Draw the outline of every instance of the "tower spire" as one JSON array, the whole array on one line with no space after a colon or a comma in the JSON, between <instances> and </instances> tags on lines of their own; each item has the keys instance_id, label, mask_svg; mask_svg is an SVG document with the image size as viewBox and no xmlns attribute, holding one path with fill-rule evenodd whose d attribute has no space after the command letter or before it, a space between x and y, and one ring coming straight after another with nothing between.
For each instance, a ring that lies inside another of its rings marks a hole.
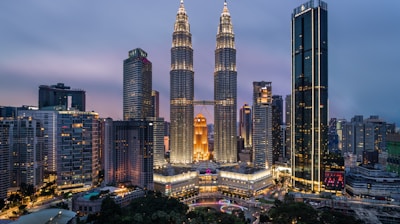
<instances>
[{"instance_id":1,"label":"tower spire","mask_svg":"<svg viewBox=\"0 0 400 224\"><path fill-rule=\"evenodd\" d=\"M227 5L227 1L225 0L224 2L224 6L223 10L222 15L225 15L230 16L230 15Z\"/></svg>"},{"instance_id":2,"label":"tower spire","mask_svg":"<svg viewBox=\"0 0 400 224\"><path fill-rule=\"evenodd\" d=\"M186 11L184 5L184 1L182 0L180 2L180 6L178 10L178 14L182 14L180 13L185 14L186 14Z\"/></svg>"}]
</instances>

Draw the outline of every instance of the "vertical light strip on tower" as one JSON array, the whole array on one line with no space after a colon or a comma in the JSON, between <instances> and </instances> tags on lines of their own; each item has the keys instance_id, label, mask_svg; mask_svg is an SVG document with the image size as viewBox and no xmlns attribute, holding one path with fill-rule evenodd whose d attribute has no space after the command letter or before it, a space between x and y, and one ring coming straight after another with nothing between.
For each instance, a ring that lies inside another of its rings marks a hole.
<instances>
[{"instance_id":1,"label":"vertical light strip on tower","mask_svg":"<svg viewBox=\"0 0 400 224\"><path fill-rule=\"evenodd\" d=\"M236 141L237 133L236 129L237 123L237 82L236 59L236 53L233 28L229 11L225 1L223 11L220 17L220 22L218 27L217 40L215 54L214 87L214 98L215 102L214 113L215 136L214 149L214 158L219 162L237 162L237 146Z\"/></svg>"},{"instance_id":2,"label":"vertical light strip on tower","mask_svg":"<svg viewBox=\"0 0 400 224\"><path fill-rule=\"evenodd\" d=\"M174 27L172 48L171 49L171 60L170 83L170 150L171 148L170 159L170 163L191 163L193 156L193 134L194 110L193 106L194 90L193 52L191 38L190 27L187 14L182 0L178 11Z\"/></svg>"}]
</instances>

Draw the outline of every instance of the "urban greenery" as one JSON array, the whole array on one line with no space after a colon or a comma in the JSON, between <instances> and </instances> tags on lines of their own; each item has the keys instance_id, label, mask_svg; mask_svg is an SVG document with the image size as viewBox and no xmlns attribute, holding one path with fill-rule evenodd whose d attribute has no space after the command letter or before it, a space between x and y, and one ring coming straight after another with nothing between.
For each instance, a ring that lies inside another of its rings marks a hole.
<instances>
[{"instance_id":1,"label":"urban greenery","mask_svg":"<svg viewBox=\"0 0 400 224\"><path fill-rule=\"evenodd\" d=\"M324 209L320 210L314 209L311 205L301 202L295 202L293 198L287 194L283 202L278 200L275 201L274 205L267 213L260 216L260 223L285 224L295 223L300 224L340 224L344 223L349 224L360 224L364 223L364 222L352 216L347 215L340 212L329 209Z\"/></svg>"},{"instance_id":2,"label":"urban greenery","mask_svg":"<svg viewBox=\"0 0 400 224\"><path fill-rule=\"evenodd\" d=\"M135 223L140 224L151 224L155 223L164 224L175 224L186 223L199 224L204 223L211 224L216 223L243 224L247 223L244 216L243 212L239 211L234 212L232 215L220 212L208 207L199 208L189 211L189 207L175 198L167 197L163 196L159 193L153 192L148 192L145 197L134 199L129 206L122 208L116 204L112 199L108 197L103 200L100 214L90 215L86 221L86 223L104 224L106 223L121 224Z\"/></svg>"}]
</instances>

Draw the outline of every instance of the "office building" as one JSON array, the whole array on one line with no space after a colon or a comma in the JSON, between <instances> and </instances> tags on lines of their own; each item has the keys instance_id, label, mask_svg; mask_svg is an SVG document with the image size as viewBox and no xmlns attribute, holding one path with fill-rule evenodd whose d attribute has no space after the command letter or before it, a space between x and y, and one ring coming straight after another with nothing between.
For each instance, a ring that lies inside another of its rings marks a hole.
<instances>
[{"instance_id":1,"label":"office building","mask_svg":"<svg viewBox=\"0 0 400 224\"><path fill-rule=\"evenodd\" d=\"M7 198L7 191L11 184L10 183L10 172L11 174L10 165L10 146L9 142L10 136L10 124L6 123L1 120L0 121L0 177L1 175L0 182L0 200Z\"/></svg>"},{"instance_id":2,"label":"office building","mask_svg":"<svg viewBox=\"0 0 400 224\"><path fill-rule=\"evenodd\" d=\"M285 145L284 150L285 148L284 157L285 155L285 160L290 160L291 158L291 95L286 95L285 100L285 137L284 142L285 140Z\"/></svg>"},{"instance_id":3,"label":"office building","mask_svg":"<svg viewBox=\"0 0 400 224\"><path fill-rule=\"evenodd\" d=\"M307 191L319 192L323 191L322 184L324 172L323 159L327 151L328 99L328 55L327 4L322 1L309 1L294 9L292 16L292 114L291 118L292 178L292 185L296 188Z\"/></svg>"},{"instance_id":4,"label":"office building","mask_svg":"<svg viewBox=\"0 0 400 224\"><path fill-rule=\"evenodd\" d=\"M244 148L242 149L251 149L252 145L252 113L251 108L248 104L244 104L240 109L239 126L239 135L241 139L243 139L244 144Z\"/></svg>"},{"instance_id":5,"label":"office building","mask_svg":"<svg viewBox=\"0 0 400 224\"><path fill-rule=\"evenodd\" d=\"M154 117L159 117L160 103L159 96L159 92L155 90L152 90L151 97L152 95L152 101L151 106L152 104L152 109L151 116Z\"/></svg>"},{"instance_id":6,"label":"office building","mask_svg":"<svg viewBox=\"0 0 400 224\"><path fill-rule=\"evenodd\" d=\"M387 159L387 170L390 172L394 172L398 174L396 175L400 175L400 134L398 133L391 133L393 134L388 134L387 139L388 158Z\"/></svg>"},{"instance_id":7,"label":"office building","mask_svg":"<svg viewBox=\"0 0 400 224\"><path fill-rule=\"evenodd\" d=\"M143 49L137 48L128 52L129 58L125 59L123 63L123 114L124 120L128 120L134 118L152 117L152 64L147 58L147 54Z\"/></svg>"},{"instance_id":8,"label":"office building","mask_svg":"<svg viewBox=\"0 0 400 224\"><path fill-rule=\"evenodd\" d=\"M18 116L17 115L18 108L17 107L5 106L0 106L0 117L5 118L14 117Z\"/></svg>"},{"instance_id":9,"label":"office building","mask_svg":"<svg viewBox=\"0 0 400 224\"><path fill-rule=\"evenodd\" d=\"M145 118L148 122L152 123L153 131L152 142L153 140L153 165L155 168L164 166L167 164L167 160L165 158L165 145L164 139L165 141L165 137L164 133L165 129L164 124L165 126L164 118L156 117L152 117L150 118Z\"/></svg>"},{"instance_id":10,"label":"office building","mask_svg":"<svg viewBox=\"0 0 400 224\"><path fill-rule=\"evenodd\" d=\"M51 107L55 108L59 108L62 110L68 110L72 108L76 110L85 111L86 101L85 91L80 89L71 89L71 87L63 85L65 83L58 83L50 86L46 85L39 85L39 109L43 109Z\"/></svg>"},{"instance_id":11,"label":"office building","mask_svg":"<svg viewBox=\"0 0 400 224\"><path fill-rule=\"evenodd\" d=\"M153 189L153 177L154 149L159 148L163 149L163 142L164 120L151 117L140 119L131 119L127 121L112 121L110 118L105 121L106 132L105 137L104 159L105 175L104 179L106 184L110 184L114 185L119 184L123 184L134 185L151 190Z\"/></svg>"},{"instance_id":12,"label":"office building","mask_svg":"<svg viewBox=\"0 0 400 224\"><path fill-rule=\"evenodd\" d=\"M282 128L283 122L283 100L282 96L278 95L273 95L272 98L272 120L271 118L272 126L272 137L273 159L273 163L283 159L285 157L283 154L283 132Z\"/></svg>"},{"instance_id":13,"label":"office building","mask_svg":"<svg viewBox=\"0 0 400 224\"><path fill-rule=\"evenodd\" d=\"M272 89L271 82L259 81L261 82L253 82L253 129L252 127L253 133L253 161L254 167L259 168L271 169L273 161L272 128Z\"/></svg>"},{"instance_id":14,"label":"office building","mask_svg":"<svg viewBox=\"0 0 400 224\"><path fill-rule=\"evenodd\" d=\"M338 124L337 126L338 121L336 118L332 118L329 120L328 131L328 151L331 153L340 154L339 147L339 141L338 130L337 131Z\"/></svg>"},{"instance_id":15,"label":"office building","mask_svg":"<svg viewBox=\"0 0 400 224\"><path fill-rule=\"evenodd\" d=\"M193 105L194 95L194 80L193 61L192 36L190 32L190 27L187 14L182 0L177 13L172 37L171 60L170 83L170 163L178 163L187 164L192 162L193 152L193 127L194 109Z\"/></svg>"},{"instance_id":16,"label":"office building","mask_svg":"<svg viewBox=\"0 0 400 224\"><path fill-rule=\"evenodd\" d=\"M363 155L364 151L370 151L368 152L376 151L380 154L379 156L383 158L387 152L386 139L387 134L393 131L388 124L377 116L371 116L366 119L361 115L356 115L349 121L341 121L341 134L340 138L341 140L339 143L344 154L351 155L354 159L352 166L359 164L363 161Z\"/></svg>"},{"instance_id":17,"label":"office building","mask_svg":"<svg viewBox=\"0 0 400 224\"><path fill-rule=\"evenodd\" d=\"M363 165L350 168L350 172L347 173L346 178L345 189L346 193L351 196L355 196L370 199L383 200L387 200L389 201L394 198L398 198L400 194L400 177L395 173L385 171L379 168L379 166Z\"/></svg>"},{"instance_id":18,"label":"office building","mask_svg":"<svg viewBox=\"0 0 400 224\"><path fill-rule=\"evenodd\" d=\"M216 161L226 163L237 162L237 82L236 59L236 53L233 28L229 11L225 1L218 28L216 43L215 58L214 81L214 104L214 157Z\"/></svg>"}]
</instances>

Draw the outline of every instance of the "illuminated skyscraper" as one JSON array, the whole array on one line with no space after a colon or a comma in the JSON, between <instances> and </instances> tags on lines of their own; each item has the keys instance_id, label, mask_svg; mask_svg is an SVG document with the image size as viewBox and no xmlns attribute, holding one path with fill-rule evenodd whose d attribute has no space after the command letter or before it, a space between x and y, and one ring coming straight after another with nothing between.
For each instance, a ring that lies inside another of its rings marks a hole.
<instances>
[{"instance_id":1,"label":"illuminated skyscraper","mask_svg":"<svg viewBox=\"0 0 400 224\"><path fill-rule=\"evenodd\" d=\"M272 87L270 82L260 81L262 82L253 82L253 137L253 160L254 166L258 168L262 168L271 169L273 160L272 157L273 153L272 136Z\"/></svg>"},{"instance_id":2,"label":"illuminated skyscraper","mask_svg":"<svg viewBox=\"0 0 400 224\"><path fill-rule=\"evenodd\" d=\"M215 55L214 86L214 99L215 103L214 112L214 128L215 133L214 150L214 158L219 162L237 162L237 145L236 141L237 135L237 82L236 59L236 53L233 28L229 11L225 1L223 11L220 17L220 22L218 28Z\"/></svg>"},{"instance_id":3,"label":"illuminated skyscraper","mask_svg":"<svg viewBox=\"0 0 400 224\"><path fill-rule=\"evenodd\" d=\"M123 112L124 120L128 120L134 118L143 118L152 116L152 64L147 58L147 53L140 48L136 48L136 49L129 51L129 58L124 60L123 67Z\"/></svg>"},{"instance_id":4,"label":"illuminated skyscraper","mask_svg":"<svg viewBox=\"0 0 400 224\"><path fill-rule=\"evenodd\" d=\"M201 114L198 114L194 119L194 160L196 161L200 161L209 160L208 141L208 136L207 121L205 117Z\"/></svg>"},{"instance_id":5,"label":"illuminated skyscraper","mask_svg":"<svg viewBox=\"0 0 400 224\"><path fill-rule=\"evenodd\" d=\"M251 108L248 104L244 104L240 109L239 126L239 133L240 137L244 140L244 148L247 149L251 148L252 144L252 113Z\"/></svg>"},{"instance_id":6,"label":"illuminated skyscraper","mask_svg":"<svg viewBox=\"0 0 400 224\"><path fill-rule=\"evenodd\" d=\"M193 127L194 109L193 105L194 93L193 53L190 28L186 11L184 7L183 0L181 0L180 6L176 18L174 28L171 52L170 90L170 163L191 163L193 155Z\"/></svg>"},{"instance_id":7,"label":"illuminated skyscraper","mask_svg":"<svg viewBox=\"0 0 400 224\"><path fill-rule=\"evenodd\" d=\"M322 191L322 183L324 175L324 156L327 151L328 99L328 54L327 5L325 2L312 0L294 9L292 16L292 113L291 120L292 176L292 182L293 186L302 190L318 192Z\"/></svg>"}]
</instances>

